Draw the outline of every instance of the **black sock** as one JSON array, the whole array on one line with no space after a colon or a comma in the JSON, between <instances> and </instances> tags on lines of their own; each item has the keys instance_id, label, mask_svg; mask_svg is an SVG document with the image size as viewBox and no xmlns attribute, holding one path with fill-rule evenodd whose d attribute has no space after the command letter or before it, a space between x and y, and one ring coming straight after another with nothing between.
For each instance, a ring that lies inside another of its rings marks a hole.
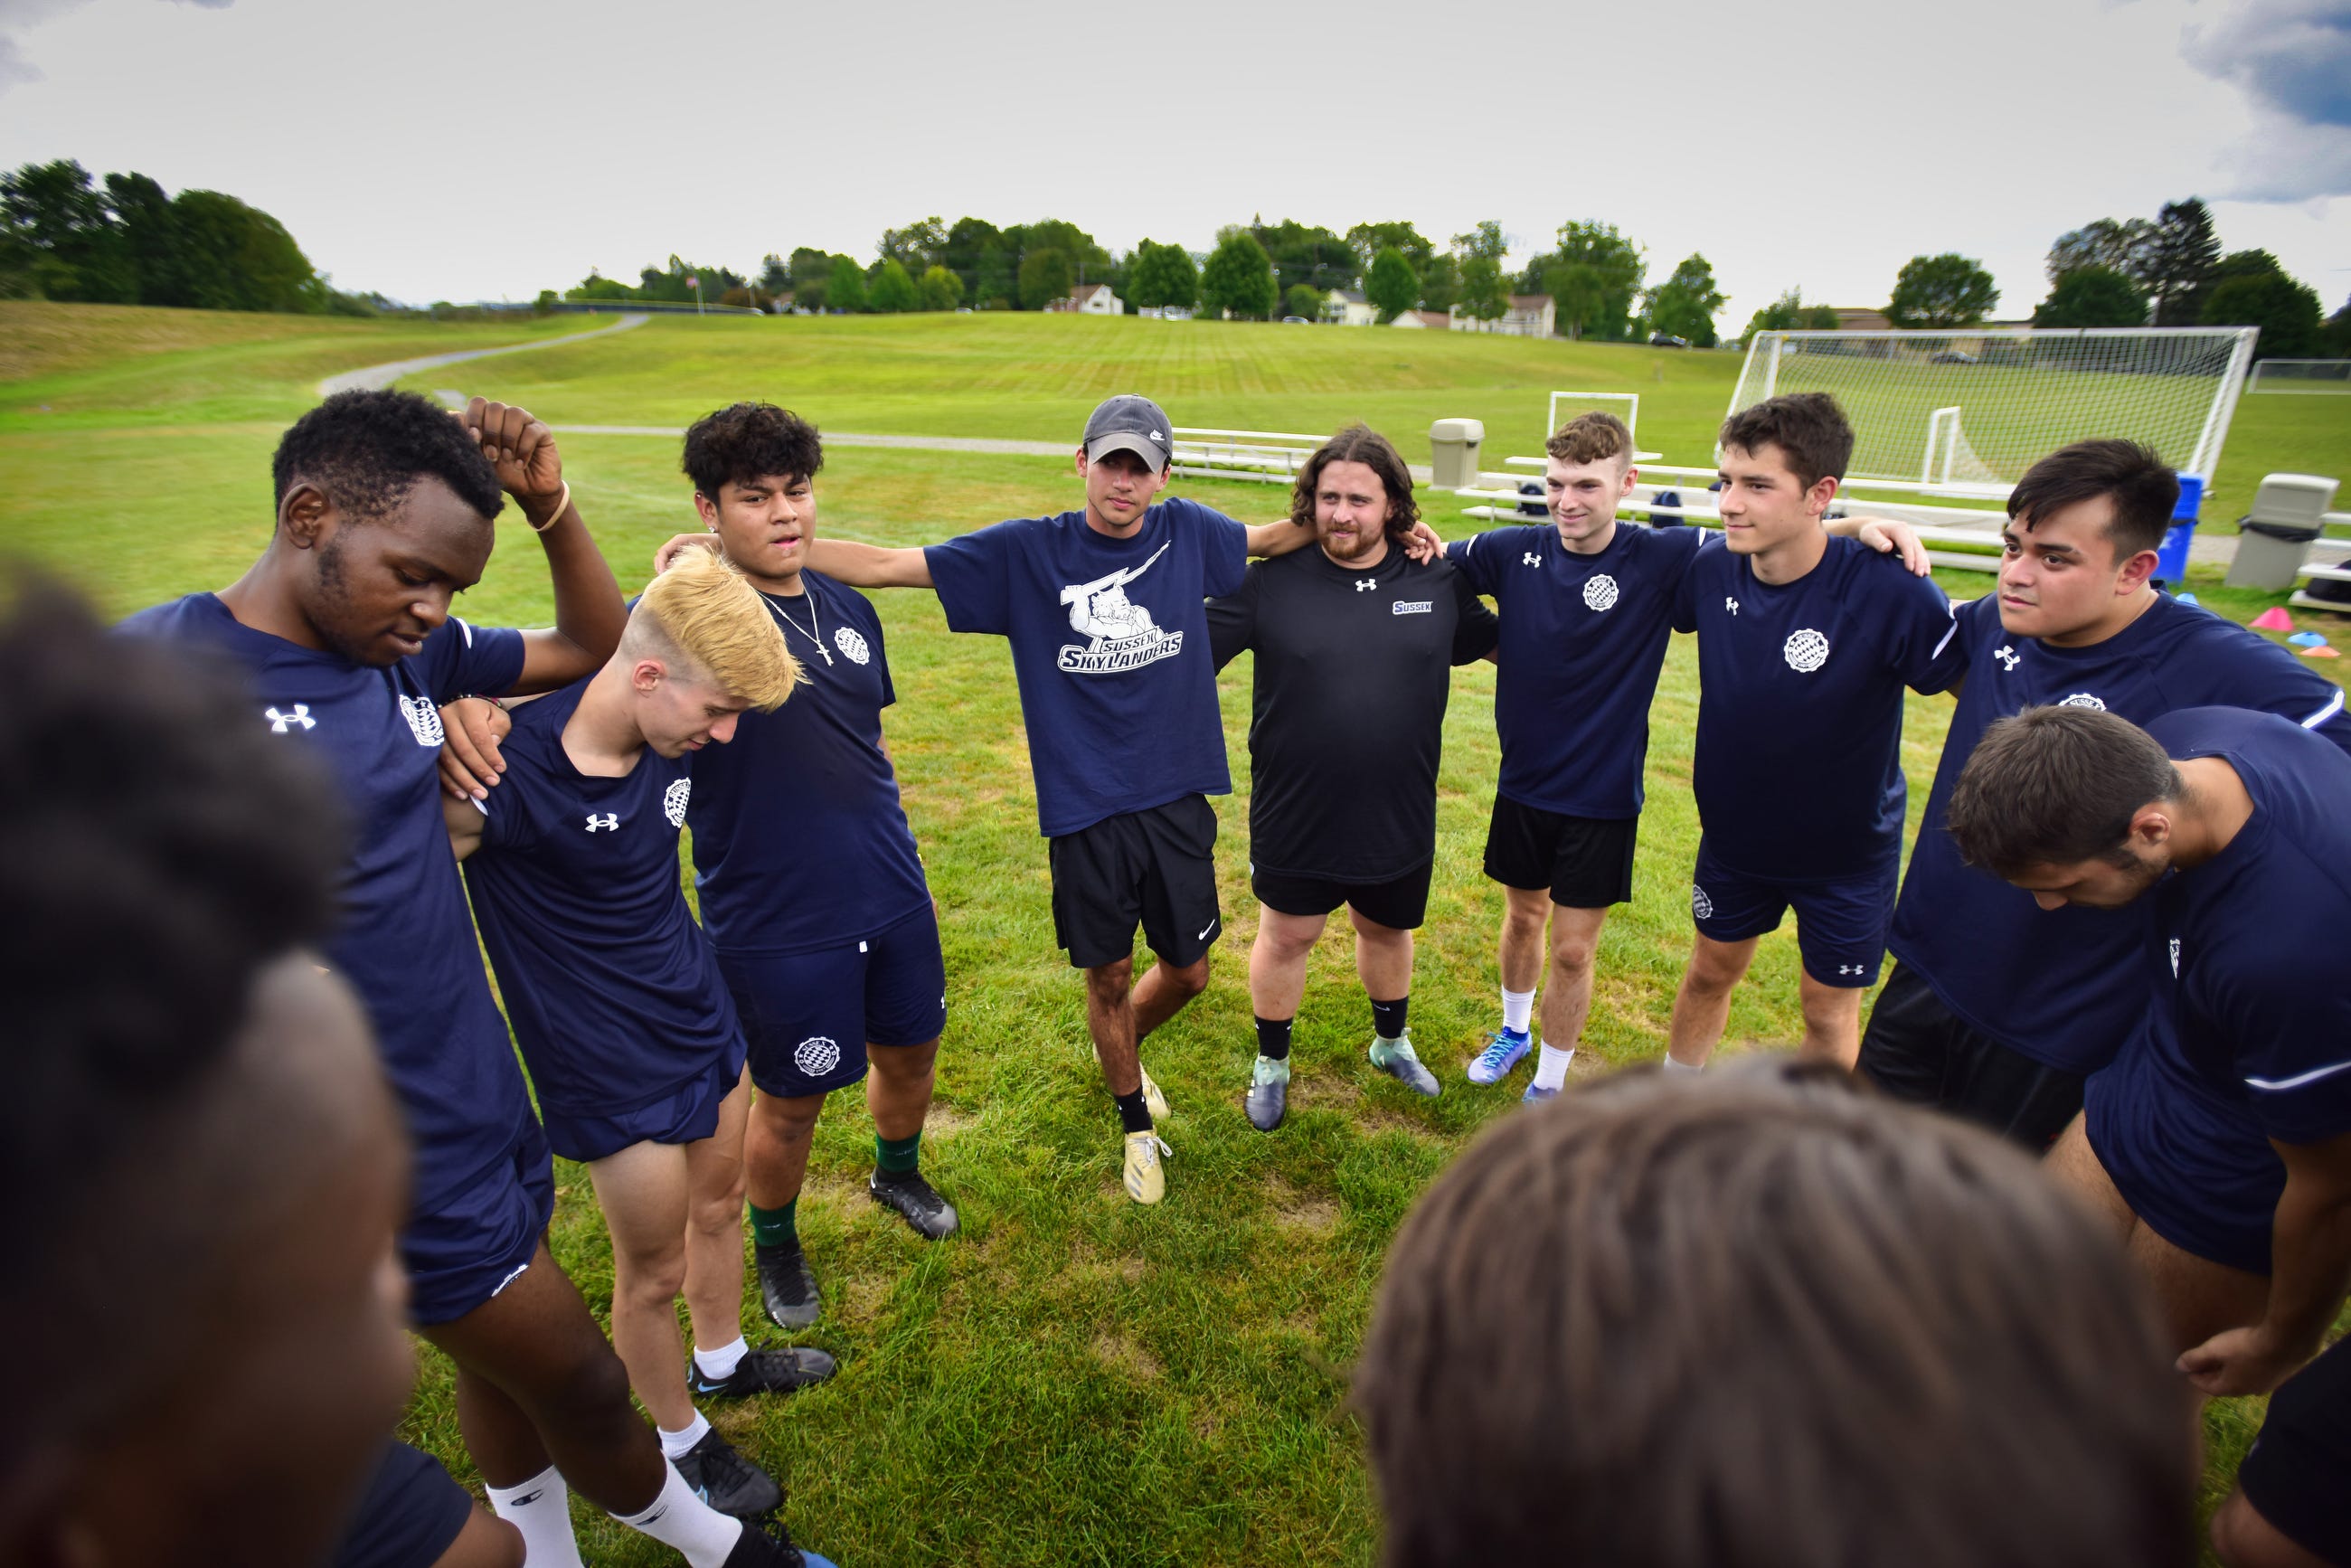
<instances>
[{"instance_id":1,"label":"black sock","mask_svg":"<svg viewBox=\"0 0 2351 1568\"><path fill-rule=\"evenodd\" d=\"M1293 1022L1291 1019L1273 1019L1259 1017L1255 1020L1259 1055L1272 1060L1286 1060L1290 1053Z\"/></svg>"},{"instance_id":2,"label":"black sock","mask_svg":"<svg viewBox=\"0 0 2351 1568\"><path fill-rule=\"evenodd\" d=\"M1376 1035L1387 1040L1400 1040L1405 1032L1409 995L1391 1001L1371 1000Z\"/></svg>"},{"instance_id":3,"label":"black sock","mask_svg":"<svg viewBox=\"0 0 2351 1568\"><path fill-rule=\"evenodd\" d=\"M1129 1134L1152 1131L1154 1125L1150 1113L1145 1104L1143 1091L1139 1088L1132 1092L1114 1096L1114 1100L1124 1132Z\"/></svg>"}]
</instances>

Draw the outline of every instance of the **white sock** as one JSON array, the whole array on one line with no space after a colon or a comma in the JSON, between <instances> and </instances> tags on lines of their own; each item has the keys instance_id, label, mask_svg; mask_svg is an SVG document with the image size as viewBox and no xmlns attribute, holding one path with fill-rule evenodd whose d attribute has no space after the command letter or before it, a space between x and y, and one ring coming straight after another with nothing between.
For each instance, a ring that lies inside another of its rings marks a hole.
<instances>
[{"instance_id":1,"label":"white sock","mask_svg":"<svg viewBox=\"0 0 2351 1568\"><path fill-rule=\"evenodd\" d=\"M721 1568L748 1526L716 1511L701 1500L673 1463L665 1463L666 1479L661 1492L649 1508L635 1516L613 1516L618 1521L680 1552L691 1568ZM529 1568L545 1568L535 1560L526 1558Z\"/></svg>"},{"instance_id":2,"label":"white sock","mask_svg":"<svg viewBox=\"0 0 2351 1568\"><path fill-rule=\"evenodd\" d=\"M1541 1045L1538 1063L1533 1082L1535 1087L1549 1090L1562 1089L1574 1052L1573 1046L1562 1051L1552 1047L1546 1041Z\"/></svg>"},{"instance_id":3,"label":"white sock","mask_svg":"<svg viewBox=\"0 0 2351 1568\"><path fill-rule=\"evenodd\" d=\"M692 1449L711 1429L706 1417L696 1409L692 1421L685 1427L674 1432L655 1426L665 1458L673 1460L678 1459Z\"/></svg>"},{"instance_id":4,"label":"white sock","mask_svg":"<svg viewBox=\"0 0 2351 1568\"><path fill-rule=\"evenodd\" d=\"M1685 1073L1695 1074L1703 1071L1703 1064L1691 1064L1683 1062L1674 1058L1668 1053L1664 1059L1662 1066L1665 1071L1671 1073Z\"/></svg>"},{"instance_id":5,"label":"white sock","mask_svg":"<svg viewBox=\"0 0 2351 1568\"><path fill-rule=\"evenodd\" d=\"M731 1343L706 1350L697 1345L693 1355L697 1367L707 1378L722 1381L733 1375L749 1348L746 1337L739 1334Z\"/></svg>"},{"instance_id":6,"label":"white sock","mask_svg":"<svg viewBox=\"0 0 2351 1568\"><path fill-rule=\"evenodd\" d=\"M1525 1032L1530 1028L1535 994L1533 990L1516 992L1505 988L1501 991L1503 1006L1503 1021L1505 1029Z\"/></svg>"},{"instance_id":7,"label":"white sock","mask_svg":"<svg viewBox=\"0 0 2351 1568\"><path fill-rule=\"evenodd\" d=\"M526 1563L532 1568L583 1568L569 1511L569 1490L558 1470L552 1466L517 1487L486 1489L490 1503L498 1518L515 1526L526 1541Z\"/></svg>"}]
</instances>

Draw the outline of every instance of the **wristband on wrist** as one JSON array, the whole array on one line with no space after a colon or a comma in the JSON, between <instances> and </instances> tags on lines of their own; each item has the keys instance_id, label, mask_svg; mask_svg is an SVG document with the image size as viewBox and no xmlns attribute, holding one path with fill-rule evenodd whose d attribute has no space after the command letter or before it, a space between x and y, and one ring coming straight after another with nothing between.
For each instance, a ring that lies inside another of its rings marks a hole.
<instances>
[{"instance_id":1,"label":"wristband on wrist","mask_svg":"<svg viewBox=\"0 0 2351 1568\"><path fill-rule=\"evenodd\" d=\"M562 484L558 504L544 524L535 523L529 524L535 532L543 534L558 521L571 504L568 482Z\"/></svg>"}]
</instances>

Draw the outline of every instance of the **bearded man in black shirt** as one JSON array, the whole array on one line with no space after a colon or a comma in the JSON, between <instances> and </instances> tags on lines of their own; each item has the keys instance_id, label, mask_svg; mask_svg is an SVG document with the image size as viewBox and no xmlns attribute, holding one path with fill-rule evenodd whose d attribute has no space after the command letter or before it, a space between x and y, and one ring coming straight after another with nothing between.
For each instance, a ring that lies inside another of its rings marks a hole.
<instances>
[{"instance_id":1,"label":"bearded man in black shirt","mask_svg":"<svg viewBox=\"0 0 2351 1568\"><path fill-rule=\"evenodd\" d=\"M1424 1096L1439 1093L1438 1082L1415 1054L1406 1027L1414 932L1424 917L1435 850L1436 785L1451 667L1488 655L1499 641L1499 623L1447 560L1412 561L1402 546L1418 519L1406 465L1385 439L1359 423L1341 432L1311 456L1293 486L1292 520L1314 528L1319 548L1250 565L1240 591L1207 605L1213 652L1219 669L1244 649L1254 650L1250 820L1251 881L1261 909L1249 970L1259 1048L1243 1108L1257 1129L1271 1132L1285 1115L1292 1024L1302 996L1307 958L1332 911L1344 904L1355 931L1357 967L1374 1012L1371 1065Z\"/></svg>"}]
</instances>

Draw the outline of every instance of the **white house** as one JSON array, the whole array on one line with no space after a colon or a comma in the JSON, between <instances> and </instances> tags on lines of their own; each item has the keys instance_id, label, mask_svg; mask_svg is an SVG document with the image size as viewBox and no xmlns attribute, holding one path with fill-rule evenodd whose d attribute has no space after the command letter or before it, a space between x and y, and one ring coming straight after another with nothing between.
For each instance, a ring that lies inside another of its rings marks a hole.
<instances>
[{"instance_id":1,"label":"white house","mask_svg":"<svg viewBox=\"0 0 2351 1568\"><path fill-rule=\"evenodd\" d=\"M1391 327L1418 329L1447 329L1453 324L1448 313L1416 309L1404 311L1391 323Z\"/></svg>"},{"instance_id":2,"label":"white house","mask_svg":"<svg viewBox=\"0 0 2351 1568\"><path fill-rule=\"evenodd\" d=\"M1526 336L1548 337L1553 334L1555 324L1555 304L1552 296L1539 295L1509 295L1505 313L1495 320L1481 320L1455 310L1449 321L1454 329Z\"/></svg>"},{"instance_id":3,"label":"white house","mask_svg":"<svg viewBox=\"0 0 2351 1568\"><path fill-rule=\"evenodd\" d=\"M1378 317L1378 308L1371 304L1360 290L1328 290L1322 314L1326 320L1347 326L1366 326L1375 324Z\"/></svg>"},{"instance_id":4,"label":"white house","mask_svg":"<svg viewBox=\"0 0 2351 1568\"><path fill-rule=\"evenodd\" d=\"M1125 303L1112 292L1109 284L1093 283L1078 286L1062 308L1078 313L1102 315L1123 315L1125 311Z\"/></svg>"}]
</instances>

